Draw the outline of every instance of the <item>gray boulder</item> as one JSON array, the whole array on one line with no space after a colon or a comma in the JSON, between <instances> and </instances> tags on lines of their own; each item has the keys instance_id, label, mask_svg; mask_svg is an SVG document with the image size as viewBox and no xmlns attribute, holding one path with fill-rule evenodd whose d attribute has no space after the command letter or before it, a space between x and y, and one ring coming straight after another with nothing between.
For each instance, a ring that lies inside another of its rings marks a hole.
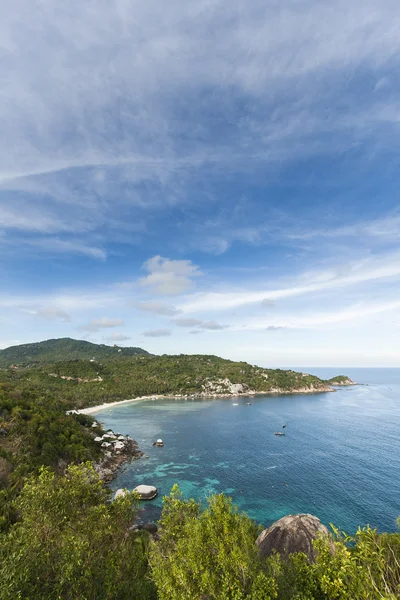
<instances>
[{"instance_id":1,"label":"gray boulder","mask_svg":"<svg viewBox=\"0 0 400 600\"><path fill-rule=\"evenodd\" d=\"M157 496L158 492L156 487L154 486L144 485L140 485L136 487L135 486L134 492L136 492L141 500L149 500L153 499Z\"/></svg>"},{"instance_id":2,"label":"gray boulder","mask_svg":"<svg viewBox=\"0 0 400 600\"><path fill-rule=\"evenodd\" d=\"M318 518L310 514L301 514L297 515L289 515L282 518L274 523L260 534L256 541L258 547L262 556L266 557L270 555L275 551L286 557L290 554L300 552L305 553L313 563L316 557L316 553L313 544L313 540L322 535L330 537L327 527L322 524Z\"/></svg>"}]
</instances>

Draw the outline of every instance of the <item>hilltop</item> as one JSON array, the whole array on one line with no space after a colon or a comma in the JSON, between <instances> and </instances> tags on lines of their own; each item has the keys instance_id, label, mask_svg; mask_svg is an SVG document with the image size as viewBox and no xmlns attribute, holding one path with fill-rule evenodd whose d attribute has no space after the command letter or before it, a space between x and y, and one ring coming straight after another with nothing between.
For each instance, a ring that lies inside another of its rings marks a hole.
<instances>
[{"instance_id":1,"label":"hilltop","mask_svg":"<svg viewBox=\"0 0 400 600\"><path fill-rule=\"evenodd\" d=\"M23 366L46 363L53 363L68 360L90 360L94 358L97 360L104 360L130 356L147 356L150 354L141 348L131 347L110 346L103 344L96 344L82 340L77 340L70 338L59 338L39 342L12 346L0 351L0 368L9 367L12 365L23 365Z\"/></svg>"}]
</instances>

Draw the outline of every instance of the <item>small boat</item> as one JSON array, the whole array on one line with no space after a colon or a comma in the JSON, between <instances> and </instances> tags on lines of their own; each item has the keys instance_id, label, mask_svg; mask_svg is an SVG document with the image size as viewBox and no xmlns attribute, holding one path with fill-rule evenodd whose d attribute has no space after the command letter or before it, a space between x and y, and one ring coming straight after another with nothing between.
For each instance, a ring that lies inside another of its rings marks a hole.
<instances>
[{"instance_id":1,"label":"small boat","mask_svg":"<svg viewBox=\"0 0 400 600\"><path fill-rule=\"evenodd\" d=\"M238 403L234 403L231 405L235 406L238 406Z\"/></svg>"},{"instance_id":2,"label":"small boat","mask_svg":"<svg viewBox=\"0 0 400 600\"><path fill-rule=\"evenodd\" d=\"M248 405L251 405L251 403L249 402L245 403Z\"/></svg>"},{"instance_id":3,"label":"small boat","mask_svg":"<svg viewBox=\"0 0 400 600\"><path fill-rule=\"evenodd\" d=\"M274 435L279 436L285 436L285 433L281 432L275 432Z\"/></svg>"},{"instance_id":4,"label":"small boat","mask_svg":"<svg viewBox=\"0 0 400 600\"><path fill-rule=\"evenodd\" d=\"M284 424L283 423L282 428L285 428L286 426L286 424Z\"/></svg>"}]
</instances>

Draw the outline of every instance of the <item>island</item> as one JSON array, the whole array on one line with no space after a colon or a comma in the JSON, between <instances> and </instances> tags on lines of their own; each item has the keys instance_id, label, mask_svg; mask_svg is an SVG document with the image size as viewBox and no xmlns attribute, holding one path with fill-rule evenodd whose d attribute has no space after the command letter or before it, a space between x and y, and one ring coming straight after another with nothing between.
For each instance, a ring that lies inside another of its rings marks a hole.
<instances>
[{"instance_id":1,"label":"island","mask_svg":"<svg viewBox=\"0 0 400 600\"><path fill-rule=\"evenodd\" d=\"M358 385L357 383L353 381L348 377L344 375L338 375L328 380L328 384L334 386L349 386Z\"/></svg>"}]
</instances>

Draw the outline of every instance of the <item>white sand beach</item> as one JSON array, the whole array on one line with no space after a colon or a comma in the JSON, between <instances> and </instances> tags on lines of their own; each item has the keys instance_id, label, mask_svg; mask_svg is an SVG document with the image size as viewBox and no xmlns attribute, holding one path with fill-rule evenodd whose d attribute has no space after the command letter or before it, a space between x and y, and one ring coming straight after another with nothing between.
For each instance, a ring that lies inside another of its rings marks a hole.
<instances>
[{"instance_id":1,"label":"white sand beach","mask_svg":"<svg viewBox=\"0 0 400 600\"><path fill-rule=\"evenodd\" d=\"M155 400L170 397L172 396L155 395L150 396L146 396L114 402L106 403L99 405L78 410L78 413L83 414L87 414L87 415L96 413L106 409L125 404L132 403L145 400Z\"/></svg>"}]
</instances>

